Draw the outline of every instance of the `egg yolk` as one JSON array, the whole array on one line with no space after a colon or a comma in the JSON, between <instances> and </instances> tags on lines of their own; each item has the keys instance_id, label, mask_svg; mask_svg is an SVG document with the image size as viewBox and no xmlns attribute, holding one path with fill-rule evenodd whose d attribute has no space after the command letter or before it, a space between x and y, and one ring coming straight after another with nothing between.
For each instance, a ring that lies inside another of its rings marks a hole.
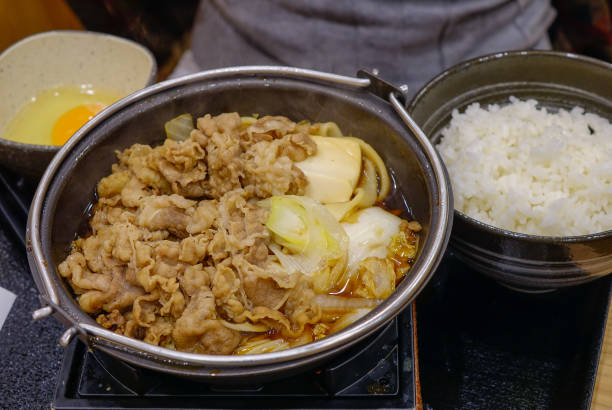
<instances>
[{"instance_id":1,"label":"egg yolk","mask_svg":"<svg viewBox=\"0 0 612 410\"><path fill-rule=\"evenodd\" d=\"M106 107L106 105L101 103L96 103L92 104L84 104L73 108L61 115L55 123L52 130L52 143L55 145L62 145L80 128L98 113Z\"/></svg>"}]
</instances>

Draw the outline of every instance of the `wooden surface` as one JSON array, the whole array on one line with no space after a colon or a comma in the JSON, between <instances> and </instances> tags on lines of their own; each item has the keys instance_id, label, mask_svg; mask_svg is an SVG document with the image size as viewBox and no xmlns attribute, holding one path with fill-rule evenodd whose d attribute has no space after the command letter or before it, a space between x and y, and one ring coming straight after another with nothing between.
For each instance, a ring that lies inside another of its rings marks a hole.
<instances>
[{"instance_id":1,"label":"wooden surface","mask_svg":"<svg viewBox=\"0 0 612 410\"><path fill-rule=\"evenodd\" d=\"M591 405L591 409L595 410L606 409L612 409L612 321L610 318L612 315L611 309L609 308L603 345L598 367L598 371Z\"/></svg>"},{"instance_id":2,"label":"wooden surface","mask_svg":"<svg viewBox=\"0 0 612 410\"><path fill-rule=\"evenodd\" d=\"M44 31L64 29L80 30L84 28L79 20L68 6L63 0L0 0L0 52L15 42L29 35Z\"/></svg>"}]
</instances>

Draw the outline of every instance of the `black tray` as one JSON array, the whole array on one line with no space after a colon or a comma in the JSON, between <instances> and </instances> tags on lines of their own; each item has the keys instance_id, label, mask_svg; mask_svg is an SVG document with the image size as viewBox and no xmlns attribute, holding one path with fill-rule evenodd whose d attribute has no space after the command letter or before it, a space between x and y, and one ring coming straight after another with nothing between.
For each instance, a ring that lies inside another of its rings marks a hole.
<instances>
[{"instance_id":1,"label":"black tray","mask_svg":"<svg viewBox=\"0 0 612 410\"><path fill-rule=\"evenodd\" d=\"M419 362L423 401L434 409L486 409L517 408L588 409L590 405L605 328L611 287L611 275L590 283L543 294L524 294L505 288L492 280L471 271L449 252L440 268L426 289L419 297L416 304L418 329Z\"/></svg>"}]
</instances>

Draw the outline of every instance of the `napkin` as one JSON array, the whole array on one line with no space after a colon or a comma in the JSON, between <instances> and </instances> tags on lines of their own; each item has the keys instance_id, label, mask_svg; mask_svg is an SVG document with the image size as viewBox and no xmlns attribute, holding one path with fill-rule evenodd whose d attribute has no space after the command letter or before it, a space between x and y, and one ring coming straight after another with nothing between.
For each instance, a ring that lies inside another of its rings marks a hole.
<instances>
[{"instance_id":1,"label":"napkin","mask_svg":"<svg viewBox=\"0 0 612 410\"><path fill-rule=\"evenodd\" d=\"M0 287L0 329L1 329L16 298L16 295L6 289Z\"/></svg>"}]
</instances>

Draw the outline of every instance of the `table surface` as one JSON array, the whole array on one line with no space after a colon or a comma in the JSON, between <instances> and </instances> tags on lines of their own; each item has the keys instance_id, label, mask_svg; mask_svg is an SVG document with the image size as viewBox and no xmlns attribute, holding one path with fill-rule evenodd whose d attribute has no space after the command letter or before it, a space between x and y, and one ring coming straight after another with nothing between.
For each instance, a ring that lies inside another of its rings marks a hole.
<instances>
[{"instance_id":1,"label":"table surface","mask_svg":"<svg viewBox=\"0 0 612 410\"><path fill-rule=\"evenodd\" d=\"M38 292L30 275L24 250L20 249L4 227L0 226L0 286L18 295L0 332L0 408L15 409L50 409L64 349L58 344L58 339L62 332L62 327L57 320L47 319L36 322L31 318L31 312L40 306Z\"/></svg>"},{"instance_id":2,"label":"table surface","mask_svg":"<svg viewBox=\"0 0 612 410\"><path fill-rule=\"evenodd\" d=\"M591 408L595 410L606 409L612 409L612 324L612 320L610 319L612 308L612 302L608 313L608 317L606 325L606 330L598 367L598 371L592 399Z\"/></svg>"}]
</instances>

